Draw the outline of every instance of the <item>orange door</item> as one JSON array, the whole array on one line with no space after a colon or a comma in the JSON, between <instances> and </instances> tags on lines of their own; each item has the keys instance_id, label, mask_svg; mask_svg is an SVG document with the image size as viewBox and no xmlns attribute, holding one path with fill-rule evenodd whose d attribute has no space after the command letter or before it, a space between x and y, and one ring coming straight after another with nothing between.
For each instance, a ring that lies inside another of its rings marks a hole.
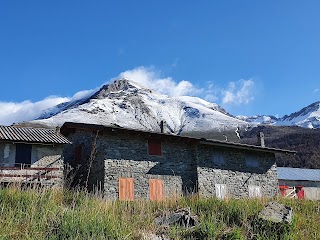
<instances>
[{"instance_id":1,"label":"orange door","mask_svg":"<svg viewBox=\"0 0 320 240\"><path fill-rule=\"evenodd\" d=\"M159 201L163 200L163 180L157 179L150 179L149 182L149 187L150 193L149 192L150 197L150 200L155 201Z\"/></svg>"},{"instance_id":2,"label":"orange door","mask_svg":"<svg viewBox=\"0 0 320 240\"><path fill-rule=\"evenodd\" d=\"M131 201L134 200L134 179L132 178L119 178L119 200L127 200Z\"/></svg>"}]
</instances>

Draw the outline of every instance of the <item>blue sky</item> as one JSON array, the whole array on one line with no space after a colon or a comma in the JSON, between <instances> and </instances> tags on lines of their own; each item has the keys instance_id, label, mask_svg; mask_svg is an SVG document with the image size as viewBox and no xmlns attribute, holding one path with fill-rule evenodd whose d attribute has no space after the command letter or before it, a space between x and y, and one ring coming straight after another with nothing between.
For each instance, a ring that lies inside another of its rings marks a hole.
<instances>
[{"instance_id":1,"label":"blue sky","mask_svg":"<svg viewBox=\"0 0 320 240\"><path fill-rule=\"evenodd\" d=\"M235 115L273 114L281 116L298 110L303 107L320 100L320 1L155 1L17 1L13 0L0 2L0 79L1 83L0 106L0 124L8 124L37 116L42 109L70 99L79 91L94 89L116 77L123 76L147 78L153 88L170 95L184 94L197 96L222 105L226 110ZM163 89L158 85L162 80L169 81L172 89Z\"/></svg>"}]
</instances>

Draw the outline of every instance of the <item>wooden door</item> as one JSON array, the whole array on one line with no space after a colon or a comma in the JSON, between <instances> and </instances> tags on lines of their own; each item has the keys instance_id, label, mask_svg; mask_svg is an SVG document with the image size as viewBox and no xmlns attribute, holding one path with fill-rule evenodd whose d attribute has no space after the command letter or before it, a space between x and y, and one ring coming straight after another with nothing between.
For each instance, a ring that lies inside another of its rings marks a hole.
<instances>
[{"instance_id":1,"label":"wooden door","mask_svg":"<svg viewBox=\"0 0 320 240\"><path fill-rule=\"evenodd\" d=\"M150 193L149 191L150 199L150 200L155 201L159 201L163 200L163 180L159 179L150 179L149 182L149 187Z\"/></svg>"},{"instance_id":2,"label":"wooden door","mask_svg":"<svg viewBox=\"0 0 320 240\"><path fill-rule=\"evenodd\" d=\"M132 178L119 178L119 200L125 200L130 201L134 200L134 179Z\"/></svg>"}]
</instances>

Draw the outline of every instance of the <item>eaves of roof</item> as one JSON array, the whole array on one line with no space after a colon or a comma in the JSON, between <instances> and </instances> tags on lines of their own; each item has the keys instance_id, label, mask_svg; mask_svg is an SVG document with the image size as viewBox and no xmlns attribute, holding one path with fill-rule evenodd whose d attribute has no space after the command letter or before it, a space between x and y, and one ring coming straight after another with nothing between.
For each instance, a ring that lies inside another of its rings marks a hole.
<instances>
[{"instance_id":1,"label":"eaves of roof","mask_svg":"<svg viewBox=\"0 0 320 240\"><path fill-rule=\"evenodd\" d=\"M206 138L196 138L184 136L175 135L163 133L145 131L141 130L128 129L119 127L90 124L82 123L66 122L61 128L61 133L67 136L70 133L77 129L87 130L92 131L106 131L117 132L117 131L121 132L130 133L141 134L145 135L149 137L160 138L171 138L183 140L190 142L194 142L205 145L211 145L219 147L234 148L247 150L252 151L275 153L292 154L296 154L296 151L273 148L252 145L230 142L214 140L204 139Z\"/></svg>"}]
</instances>

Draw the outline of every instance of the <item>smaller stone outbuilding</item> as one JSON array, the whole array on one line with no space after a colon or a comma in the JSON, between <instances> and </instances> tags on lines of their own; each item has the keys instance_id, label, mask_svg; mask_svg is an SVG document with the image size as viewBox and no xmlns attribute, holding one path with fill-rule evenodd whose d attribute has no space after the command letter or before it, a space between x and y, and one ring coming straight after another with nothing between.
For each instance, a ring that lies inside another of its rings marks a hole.
<instances>
[{"instance_id":1,"label":"smaller stone outbuilding","mask_svg":"<svg viewBox=\"0 0 320 240\"><path fill-rule=\"evenodd\" d=\"M153 200L160 200L167 197L195 194L206 197L233 198L259 197L266 196L270 197L278 194L277 167L275 161L275 153L295 154L293 151L221 141L193 138L161 133L142 131L101 125L67 122L61 127L61 132L71 140L73 144L65 146L64 155L65 161L73 167L74 171L70 180L76 185L80 184L89 190L103 191L106 198L111 199L133 200L138 198L147 198Z\"/></svg>"},{"instance_id":2,"label":"smaller stone outbuilding","mask_svg":"<svg viewBox=\"0 0 320 240\"><path fill-rule=\"evenodd\" d=\"M64 182L64 174L63 145L72 143L67 138L60 134L59 129L50 129L26 127L4 126L0 126L0 183L4 184L16 182L27 184L51 185L62 186Z\"/></svg>"},{"instance_id":3,"label":"smaller stone outbuilding","mask_svg":"<svg viewBox=\"0 0 320 240\"><path fill-rule=\"evenodd\" d=\"M288 195L290 196L314 200L320 200L320 169L306 169L300 168L282 167L278 167L278 176L279 186L283 196L287 196L290 191L293 193Z\"/></svg>"}]
</instances>

